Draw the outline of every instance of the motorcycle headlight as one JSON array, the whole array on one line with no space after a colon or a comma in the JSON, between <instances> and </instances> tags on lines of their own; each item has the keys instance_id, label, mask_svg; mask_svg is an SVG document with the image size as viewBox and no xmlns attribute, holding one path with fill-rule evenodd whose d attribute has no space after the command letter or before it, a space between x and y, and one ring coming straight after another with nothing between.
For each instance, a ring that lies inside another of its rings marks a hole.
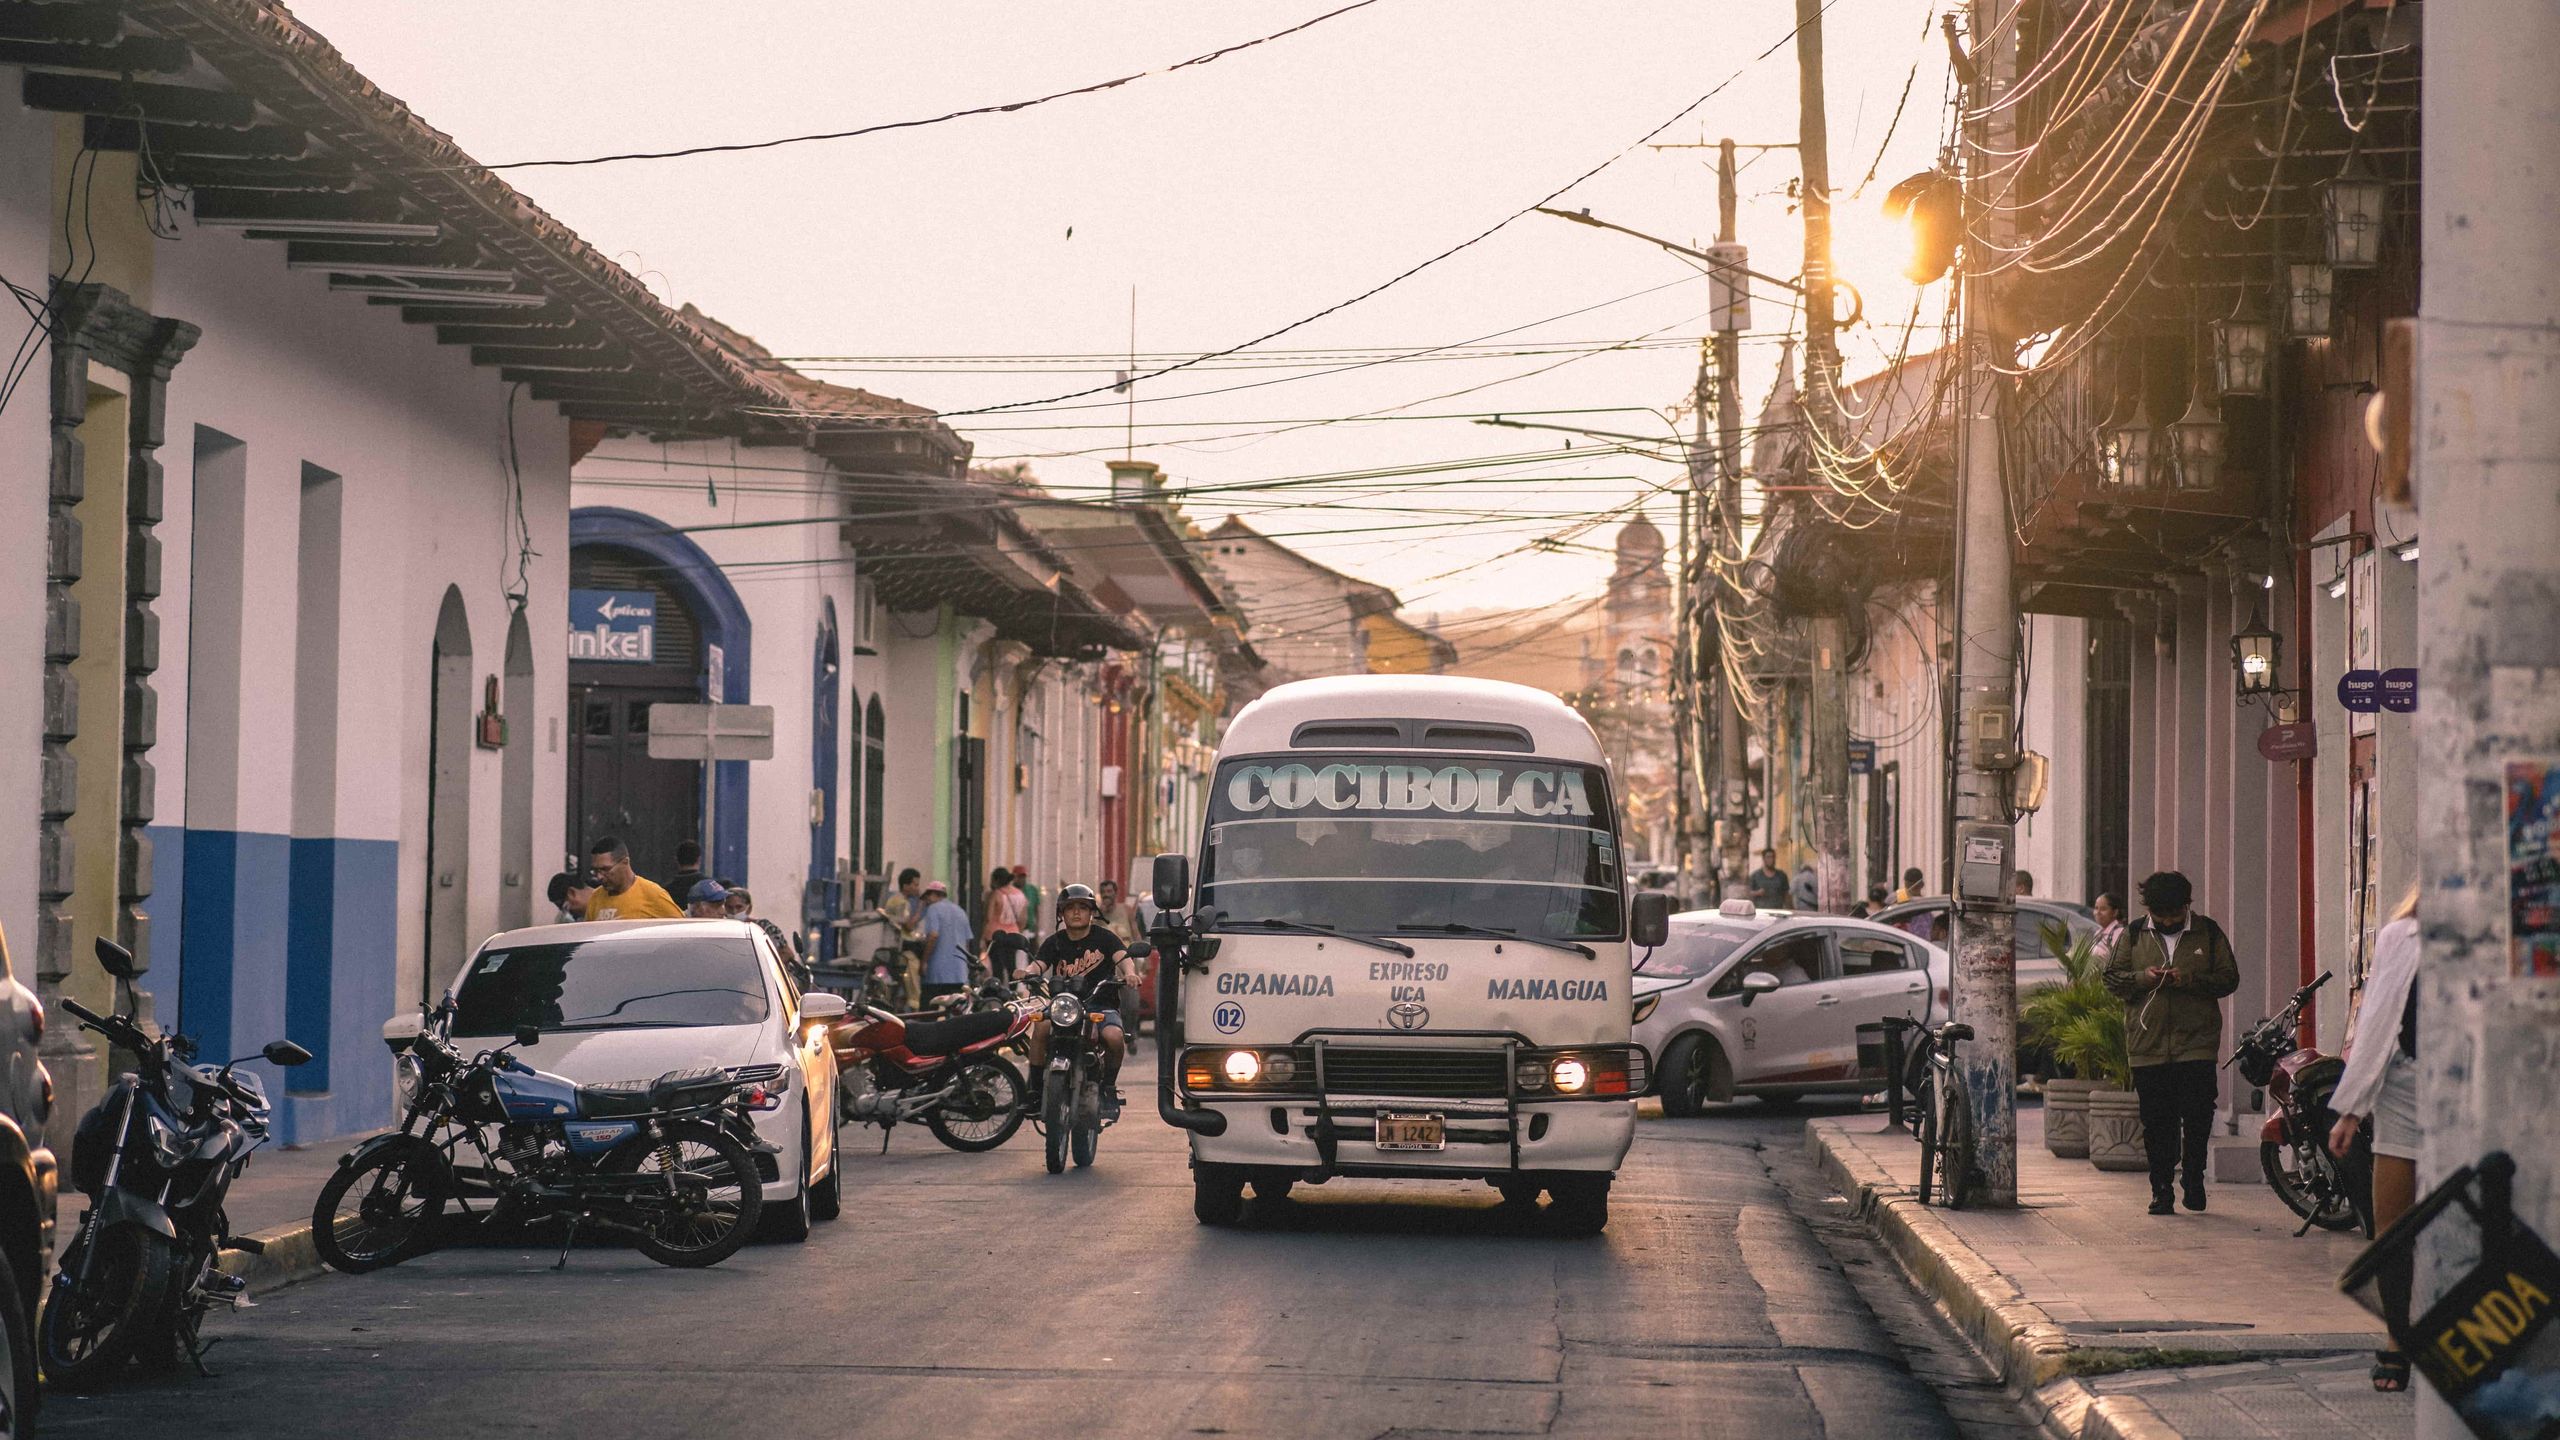
<instances>
[{"instance_id":1,"label":"motorcycle headlight","mask_svg":"<svg viewBox=\"0 0 2560 1440\"><path fill-rule=\"evenodd\" d=\"M1642 1024L1657 1010L1661 997L1660 992L1639 997L1634 1004L1632 1014L1632 1023Z\"/></svg>"},{"instance_id":2,"label":"motorcycle headlight","mask_svg":"<svg viewBox=\"0 0 2560 1440\"><path fill-rule=\"evenodd\" d=\"M1071 1028L1077 1025L1085 1012L1082 998L1072 993L1063 993L1053 997L1048 1003L1048 1018L1054 1027Z\"/></svg>"},{"instance_id":3,"label":"motorcycle headlight","mask_svg":"<svg viewBox=\"0 0 2560 1440\"><path fill-rule=\"evenodd\" d=\"M395 1060L395 1090L403 1106L414 1104L424 1082L424 1064L412 1053L404 1052Z\"/></svg>"},{"instance_id":4,"label":"motorcycle headlight","mask_svg":"<svg viewBox=\"0 0 2560 1440\"><path fill-rule=\"evenodd\" d=\"M157 1164L163 1170L173 1169L186 1159L190 1148L185 1142L180 1132L157 1117L145 1115L145 1129Z\"/></svg>"}]
</instances>

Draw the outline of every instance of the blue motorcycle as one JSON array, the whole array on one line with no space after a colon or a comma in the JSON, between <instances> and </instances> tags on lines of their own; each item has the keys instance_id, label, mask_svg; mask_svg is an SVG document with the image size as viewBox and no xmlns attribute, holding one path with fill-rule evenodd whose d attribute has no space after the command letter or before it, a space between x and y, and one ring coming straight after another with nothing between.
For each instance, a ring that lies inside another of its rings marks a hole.
<instances>
[{"instance_id":1,"label":"blue motorcycle","mask_svg":"<svg viewBox=\"0 0 2560 1440\"><path fill-rule=\"evenodd\" d=\"M561 1266L581 1229L625 1236L647 1257L670 1266L703 1267L725 1260L755 1231L762 1203L759 1154L766 1169L779 1149L757 1137L748 1108L763 1099L761 1088L713 1067L673 1071L645 1083L587 1087L539 1070L510 1052L538 1044L539 1027L519 1026L510 1042L466 1059L441 1032L452 1010L449 1000L410 1036L388 1035L408 1102L401 1128L365 1141L343 1157L315 1204L312 1235L323 1262L344 1273L366 1273L434 1250L457 1219L501 1227L565 1218Z\"/></svg>"}]
</instances>

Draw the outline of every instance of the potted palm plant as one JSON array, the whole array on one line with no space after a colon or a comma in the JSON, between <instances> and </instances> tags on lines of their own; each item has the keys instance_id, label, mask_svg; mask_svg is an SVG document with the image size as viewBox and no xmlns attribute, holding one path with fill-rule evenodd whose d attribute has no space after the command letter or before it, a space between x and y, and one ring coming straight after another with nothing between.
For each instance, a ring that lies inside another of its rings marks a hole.
<instances>
[{"instance_id":1,"label":"potted palm plant","mask_svg":"<svg viewBox=\"0 0 2560 1440\"><path fill-rule=\"evenodd\" d=\"M2060 1158L2086 1158L2089 1154L2089 1098L2099 1079L2064 1057L2061 1044L2063 1033L2083 1018L2121 1009L2099 978L2092 934L2074 941L2062 924L2047 920L2043 927L2046 949L2059 958L2066 980L2031 991L2020 1006L2021 1045L2052 1056L2057 1073L2043 1083L2045 1143L2050 1152Z\"/></svg>"},{"instance_id":2,"label":"potted palm plant","mask_svg":"<svg viewBox=\"0 0 2560 1440\"><path fill-rule=\"evenodd\" d=\"M2088 1096L2088 1158L2099 1170L2138 1171L2148 1168L2137 1096L2133 1089L2122 1006L2113 1003L2102 1009L2075 1016L2057 1037L2057 1054L2077 1072L2098 1083Z\"/></svg>"}]
</instances>

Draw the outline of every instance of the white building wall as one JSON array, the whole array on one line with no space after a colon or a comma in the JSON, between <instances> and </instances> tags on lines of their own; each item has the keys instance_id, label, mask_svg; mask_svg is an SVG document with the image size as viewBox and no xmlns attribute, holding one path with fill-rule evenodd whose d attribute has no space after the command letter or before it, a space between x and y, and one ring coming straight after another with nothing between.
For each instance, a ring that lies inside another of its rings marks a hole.
<instances>
[{"instance_id":1,"label":"white building wall","mask_svg":"<svg viewBox=\"0 0 2560 1440\"><path fill-rule=\"evenodd\" d=\"M42 716L42 675L45 608L46 462L49 424L46 367L40 356L0 411L0 448L9 477L0 492L0 630L0 717L0 935L5 935L19 981L33 986ZM52 182L51 132L45 126L0 124L0 278L41 294L48 284L50 225L44 199ZM0 66L0 78L13 104L20 71ZM22 318L5 332L11 352L24 333Z\"/></svg>"}]
</instances>

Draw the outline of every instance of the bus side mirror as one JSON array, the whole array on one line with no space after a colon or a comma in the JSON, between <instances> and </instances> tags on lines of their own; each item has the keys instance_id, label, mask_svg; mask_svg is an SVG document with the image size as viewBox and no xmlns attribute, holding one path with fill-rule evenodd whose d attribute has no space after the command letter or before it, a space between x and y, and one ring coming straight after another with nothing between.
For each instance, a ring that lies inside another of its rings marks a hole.
<instances>
[{"instance_id":1,"label":"bus side mirror","mask_svg":"<svg viewBox=\"0 0 2560 1440\"><path fill-rule=\"evenodd\" d=\"M1179 911L1189 907L1191 886L1188 856L1177 853L1163 853L1153 857L1152 882L1152 898L1158 911Z\"/></svg>"},{"instance_id":2,"label":"bus side mirror","mask_svg":"<svg viewBox=\"0 0 2560 1440\"><path fill-rule=\"evenodd\" d=\"M1648 890L1638 892L1633 898L1630 939L1632 944L1647 949L1658 947L1667 941L1672 898L1666 891Z\"/></svg>"}]
</instances>

